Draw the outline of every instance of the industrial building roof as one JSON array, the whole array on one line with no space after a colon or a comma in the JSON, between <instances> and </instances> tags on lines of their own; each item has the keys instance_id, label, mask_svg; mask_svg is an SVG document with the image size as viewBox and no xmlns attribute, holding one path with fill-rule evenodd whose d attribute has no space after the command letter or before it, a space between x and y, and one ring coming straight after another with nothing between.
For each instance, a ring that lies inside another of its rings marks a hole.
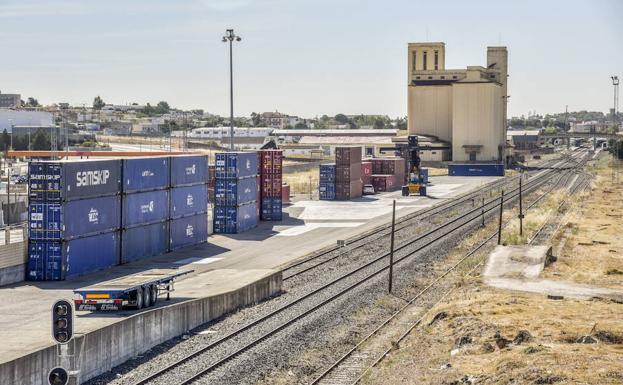
<instances>
[{"instance_id":1,"label":"industrial building roof","mask_svg":"<svg viewBox=\"0 0 623 385\"><path fill-rule=\"evenodd\" d=\"M343 145L341 144L352 145L377 144L386 144L391 145L392 143L391 137L387 136L360 136L356 137L346 136L304 136L300 139L299 144L305 144L309 145L313 144L322 145Z\"/></svg>"},{"instance_id":2,"label":"industrial building roof","mask_svg":"<svg viewBox=\"0 0 623 385\"><path fill-rule=\"evenodd\" d=\"M306 135L315 136L360 136L358 135L367 136L395 136L399 129L277 129L272 132L272 136L308 136Z\"/></svg>"}]
</instances>

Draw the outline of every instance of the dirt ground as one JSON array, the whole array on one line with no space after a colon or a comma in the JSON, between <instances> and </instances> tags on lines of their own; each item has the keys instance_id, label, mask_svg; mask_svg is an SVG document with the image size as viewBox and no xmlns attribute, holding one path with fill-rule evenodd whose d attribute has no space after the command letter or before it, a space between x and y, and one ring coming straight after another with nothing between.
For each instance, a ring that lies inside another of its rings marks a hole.
<instances>
[{"instance_id":1,"label":"dirt ground","mask_svg":"<svg viewBox=\"0 0 623 385\"><path fill-rule=\"evenodd\" d=\"M623 384L623 304L603 299L576 300L565 298L549 298L544 295L494 289L484 285L477 272L461 280L452 294L430 311L421 326L417 328L377 367L366 375L364 384L603 384ZM570 281L619 289L623 287L623 172L619 177L618 184L610 166L611 157L605 157L591 171L597 175L591 192L571 203L560 227L551 242L557 252L558 261L546 268L542 276L548 279ZM552 210L552 204L546 204L543 212L536 212L537 219L546 217ZM529 226L531 231L538 226Z\"/></svg>"}]
</instances>

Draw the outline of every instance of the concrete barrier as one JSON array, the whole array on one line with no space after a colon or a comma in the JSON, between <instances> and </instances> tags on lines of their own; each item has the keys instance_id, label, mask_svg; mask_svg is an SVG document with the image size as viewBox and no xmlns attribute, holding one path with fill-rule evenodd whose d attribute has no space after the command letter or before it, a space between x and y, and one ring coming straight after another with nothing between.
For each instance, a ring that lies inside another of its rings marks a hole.
<instances>
[{"instance_id":1,"label":"concrete barrier","mask_svg":"<svg viewBox=\"0 0 623 385\"><path fill-rule=\"evenodd\" d=\"M84 382L113 368L159 344L231 312L236 309L254 304L280 293L282 286L282 276L280 271L276 271L240 288L220 294L156 308L138 313L102 328L74 338L80 373L80 382ZM54 344L38 351L0 365L0 380L1 384L24 385L47 385L47 372L58 364L57 348ZM49 322L47 319L40 322Z\"/></svg>"},{"instance_id":2,"label":"concrete barrier","mask_svg":"<svg viewBox=\"0 0 623 385\"><path fill-rule=\"evenodd\" d=\"M2 286L24 281L26 272L26 246L27 242L23 241L10 243L0 245L0 286Z\"/></svg>"}]
</instances>

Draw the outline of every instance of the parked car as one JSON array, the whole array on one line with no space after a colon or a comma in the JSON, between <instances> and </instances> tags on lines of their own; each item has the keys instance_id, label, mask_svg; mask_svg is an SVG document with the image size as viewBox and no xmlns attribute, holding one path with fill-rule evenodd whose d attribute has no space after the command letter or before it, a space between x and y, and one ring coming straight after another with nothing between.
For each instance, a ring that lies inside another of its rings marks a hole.
<instances>
[{"instance_id":1,"label":"parked car","mask_svg":"<svg viewBox=\"0 0 623 385\"><path fill-rule=\"evenodd\" d=\"M375 191L373 185L369 184L367 184L363 186L363 194L366 195L374 195L375 193Z\"/></svg>"}]
</instances>

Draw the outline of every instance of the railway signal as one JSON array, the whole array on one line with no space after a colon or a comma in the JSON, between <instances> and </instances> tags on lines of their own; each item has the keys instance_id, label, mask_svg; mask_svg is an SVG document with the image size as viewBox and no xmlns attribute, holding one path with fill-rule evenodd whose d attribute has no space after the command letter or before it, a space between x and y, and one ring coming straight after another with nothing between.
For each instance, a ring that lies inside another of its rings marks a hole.
<instances>
[{"instance_id":1,"label":"railway signal","mask_svg":"<svg viewBox=\"0 0 623 385\"><path fill-rule=\"evenodd\" d=\"M52 336L57 343L66 344L73 338L73 307L70 301L64 300L57 300L52 307Z\"/></svg>"},{"instance_id":2,"label":"railway signal","mask_svg":"<svg viewBox=\"0 0 623 385\"><path fill-rule=\"evenodd\" d=\"M48 376L48 381L49 385L67 385L69 380L69 376L68 371L61 367L54 367L50 372Z\"/></svg>"}]
</instances>

